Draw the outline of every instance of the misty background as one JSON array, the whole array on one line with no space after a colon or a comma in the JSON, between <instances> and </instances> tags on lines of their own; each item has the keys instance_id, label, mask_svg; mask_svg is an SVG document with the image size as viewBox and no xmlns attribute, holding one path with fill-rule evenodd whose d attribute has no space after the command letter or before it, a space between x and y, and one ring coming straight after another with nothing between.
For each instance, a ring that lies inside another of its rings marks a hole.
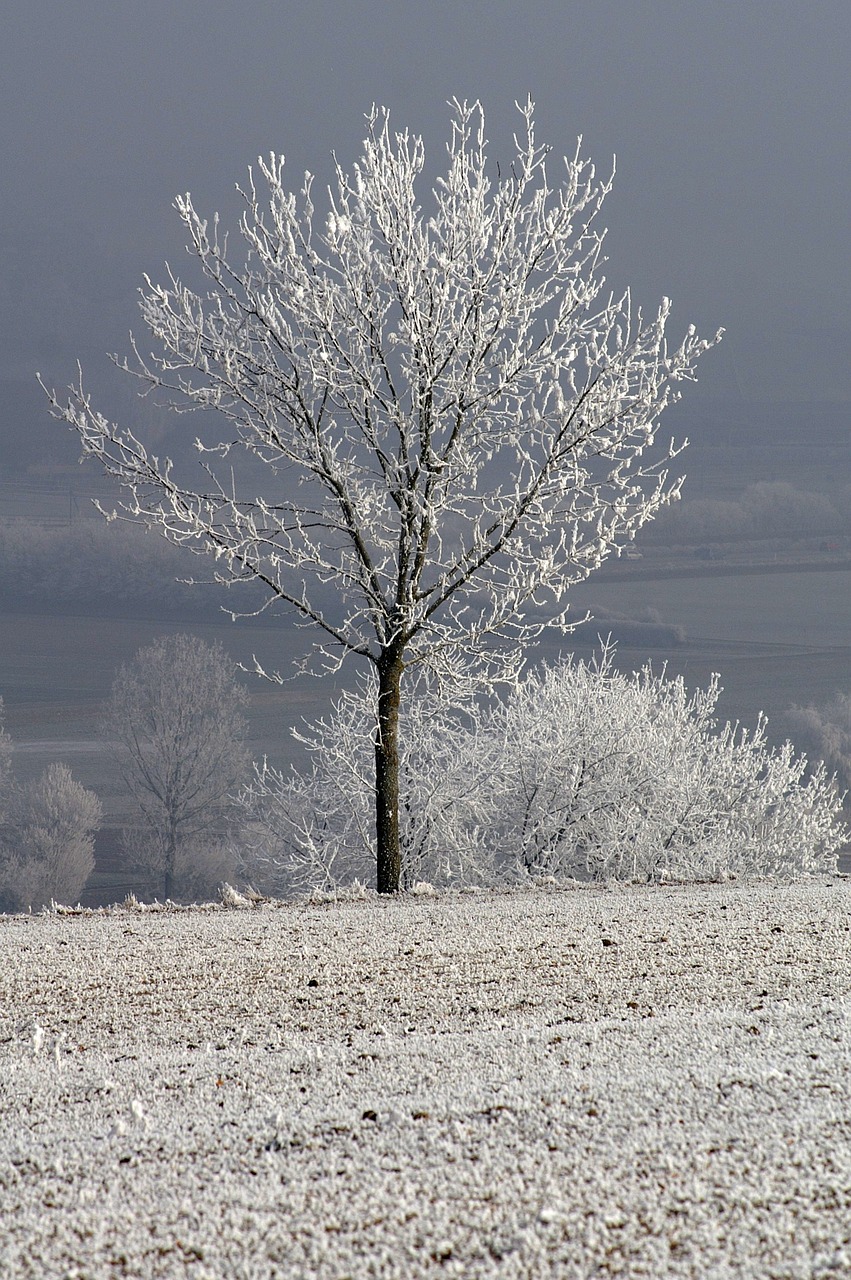
<instances>
[{"instance_id":1,"label":"misty background","mask_svg":"<svg viewBox=\"0 0 851 1280\"><path fill-rule=\"evenodd\" d=\"M152 537L104 527L91 516L90 497L110 494L93 465L78 466L76 435L51 419L34 375L59 388L74 380L78 358L98 407L179 454L195 434L191 419L167 420L110 366L107 352L126 353L143 275L161 280L165 262L195 281L172 199L189 190L197 207L235 230L240 206L234 188L260 153L284 152L294 189L307 168L317 174L317 207L336 153L345 168L357 157L370 104L388 105L393 124L425 135L428 180L443 167L450 96L483 100L492 160L510 152L515 99L535 99L539 134L558 155L573 152L577 135L602 173L617 159L616 183L605 209L609 283L652 310L663 295L673 298L672 336L693 322L704 335L725 326L725 342L701 362L700 381L663 420L660 436L690 437L683 503L640 537L635 555L609 565L576 594L578 615L591 608L598 622L545 652L588 650L598 631L616 636L622 666L667 663L694 684L722 672L724 714L750 722L764 708L782 733L784 708L851 689L851 333L848 241L851 11L844 0L719 0L696 7L674 0L503 3L316 3L297 7L257 0L103 5L87 0L65 8L35 0L6 14L0 56L0 158L4 176L0 234L0 683L21 774L65 758L118 821L123 801L93 730L116 667L156 634L178 629L219 638L236 658L249 663L253 653L284 673L310 637L288 626L229 623L213 598L173 582L198 568ZM288 726L327 707L332 687L300 678L281 687L252 682L252 750L282 762L291 757Z\"/></svg>"}]
</instances>

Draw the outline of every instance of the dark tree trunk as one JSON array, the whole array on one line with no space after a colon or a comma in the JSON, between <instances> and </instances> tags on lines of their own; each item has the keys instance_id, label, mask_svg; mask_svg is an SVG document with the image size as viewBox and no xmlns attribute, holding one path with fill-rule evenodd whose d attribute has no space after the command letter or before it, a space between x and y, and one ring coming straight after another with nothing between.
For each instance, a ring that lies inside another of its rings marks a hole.
<instances>
[{"instance_id":1,"label":"dark tree trunk","mask_svg":"<svg viewBox=\"0 0 851 1280\"><path fill-rule=\"evenodd\" d=\"M379 663L378 720L375 754L375 785L377 872L377 888L379 893L387 894L399 892L401 875L401 856L399 818L399 714L403 665L401 653L392 650L383 655Z\"/></svg>"},{"instance_id":2,"label":"dark tree trunk","mask_svg":"<svg viewBox=\"0 0 851 1280\"><path fill-rule=\"evenodd\" d=\"M177 839L176 829L170 823L167 840L164 863L163 886L164 900L169 900L174 890L174 873L176 857Z\"/></svg>"}]
</instances>

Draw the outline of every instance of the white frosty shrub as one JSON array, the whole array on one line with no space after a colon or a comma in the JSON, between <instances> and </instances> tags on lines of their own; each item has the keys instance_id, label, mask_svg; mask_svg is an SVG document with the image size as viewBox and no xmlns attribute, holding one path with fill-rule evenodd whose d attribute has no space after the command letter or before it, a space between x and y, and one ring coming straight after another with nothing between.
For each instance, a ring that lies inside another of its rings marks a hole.
<instances>
[{"instance_id":1,"label":"white frosty shrub","mask_svg":"<svg viewBox=\"0 0 851 1280\"><path fill-rule=\"evenodd\" d=\"M493 836L505 850L515 850L515 868L537 875L552 874L599 880L715 879L733 875L796 874L835 867L835 851L842 842L839 798L823 767L807 776L807 763L788 743L776 750L767 745L764 717L753 732L728 724L718 730L714 717L721 686L715 676L706 689L689 693L682 680L654 674L650 667L628 675L614 671L609 651L596 663L573 662L530 674L507 699L489 712L485 735L502 742L502 765L492 784L499 789L499 814Z\"/></svg>"},{"instance_id":2,"label":"white frosty shrub","mask_svg":"<svg viewBox=\"0 0 851 1280\"><path fill-rule=\"evenodd\" d=\"M721 686L715 676L706 689L689 693L682 680L654 674L649 666L628 676L613 669L611 650L594 663L575 661L529 673L503 700L486 704L469 695L454 705L450 695L421 690L405 711L400 810L403 816L404 884L409 888L421 880L440 885L526 876L557 876L596 880L722 879L740 875L796 874L833 869L843 835L840 798L823 765L811 770L790 744L770 749L763 717L753 732L728 724L718 729L714 717ZM374 713L370 687L341 696L332 715L299 735L313 758L310 772L284 775L264 762L242 797L260 834L257 858L278 877L274 891L330 886L369 874L375 856L370 790Z\"/></svg>"}]
</instances>

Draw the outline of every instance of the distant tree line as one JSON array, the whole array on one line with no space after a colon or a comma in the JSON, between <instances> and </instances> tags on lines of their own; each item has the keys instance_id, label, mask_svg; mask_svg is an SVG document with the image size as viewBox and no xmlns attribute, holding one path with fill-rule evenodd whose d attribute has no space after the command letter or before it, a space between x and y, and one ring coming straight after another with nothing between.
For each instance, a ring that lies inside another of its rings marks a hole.
<instances>
[{"instance_id":1,"label":"distant tree line","mask_svg":"<svg viewBox=\"0 0 851 1280\"><path fill-rule=\"evenodd\" d=\"M200 567L189 554L143 528L126 522L107 527L99 520L86 520L70 526L51 526L19 519L0 526L0 596L20 607L60 608L74 606L95 612L148 605L155 607L158 617L189 612L196 616L204 609L205 597L183 580ZM594 616L595 631L625 645L664 647L680 644L686 639L683 627L666 623L656 609L647 607L632 616L598 607ZM214 611L230 601L213 586L206 597L207 606Z\"/></svg>"},{"instance_id":2,"label":"distant tree line","mask_svg":"<svg viewBox=\"0 0 851 1280\"><path fill-rule=\"evenodd\" d=\"M634 615L627 615L595 605L594 615L587 625L593 629L594 634L604 638L610 638L613 644L646 648L673 648L686 642L686 630L682 625L666 623L657 609L651 606L645 606Z\"/></svg>"},{"instance_id":3,"label":"distant tree line","mask_svg":"<svg viewBox=\"0 0 851 1280\"><path fill-rule=\"evenodd\" d=\"M0 524L0 596L20 602L59 607L72 604L97 608L107 605L153 602L162 610L190 604L198 611L199 595L177 579L191 575L193 560L161 539L146 535L144 529L125 523L109 529L101 520L84 520L67 527L19 519Z\"/></svg>"},{"instance_id":4,"label":"distant tree line","mask_svg":"<svg viewBox=\"0 0 851 1280\"><path fill-rule=\"evenodd\" d=\"M851 533L851 489L830 495L800 489L789 483L761 481L747 487L739 498L730 500L712 499L684 499L681 503L661 511L645 533L646 540L664 544L790 538L837 535Z\"/></svg>"},{"instance_id":5,"label":"distant tree line","mask_svg":"<svg viewBox=\"0 0 851 1280\"><path fill-rule=\"evenodd\" d=\"M214 587L204 596L184 581L195 574L204 579L204 570L190 554L134 524L119 521L108 527L98 520L82 520L69 526L49 525L19 518L0 524L0 597L18 604L59 609L73 605L98 611L154 603L160 614L213 610L230 602ZM685 545L727 541L851 535L851 489L831 496L801 489L784 482L760 482L749 486L737 500L689 499L660 511L643 533L648 542ZM645 624L660 624L660 618L615 618L613 630L626 643L677 643L676 637L646 633ZM243 598L239 605L245 609L251 604Z\"/></svg>"}]
</instances>

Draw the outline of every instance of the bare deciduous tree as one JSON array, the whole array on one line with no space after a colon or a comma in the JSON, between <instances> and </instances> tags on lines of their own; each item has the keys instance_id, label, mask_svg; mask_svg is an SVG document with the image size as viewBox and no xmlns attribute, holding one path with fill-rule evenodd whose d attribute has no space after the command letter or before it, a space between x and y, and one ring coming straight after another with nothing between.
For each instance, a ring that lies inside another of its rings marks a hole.
<instances>
[{"instance_id":1,"label":"bare deciduous tree","mask_svg":"<svg viewBox=\"0 0 851 1280\"><path fill-rule=\"evenodd\" d=\"M231 797L249 766L245 742L246 722L242 713L248 694L235 678L235 666L219 643L211 645L192 635L164 636L138 651L132 664L122 667L114 683L104 722L105 733L116 743L121 773L151 831L145 843L145 855L161 878L164 897L172 897L180 856L203 837L215 847L227 832L233 812Z\"/></svg>"},{"instance_id":2,"label":"bare deciduous tree","mask_svg":"<svg viewBox=\"0 0 851 1280\"><path fill-rule=\"evenodd\" d=\"M674 445L653 463L646 460L660 416L709 344L690 327L677 347L667 346L668 300L646 319L629 297L603 294L602 232L594 221L611 187L577 151L551 186L546 149L536 141L532 103L523 106L514 157L503 170L488 163L481 106L454 102L447 171L419 203L424 144L409 132L391 133L387 111L373 109L361 158L349 174L338 166L327 217L318 226L309 174L299 196L284 184L284 159L274 153L249 175L240 229L248 252L236 261L218 225L198 215L188 194L175 202L208 285L199 294L170 272L166 285L147 283L140 309L159 350L119 362L152 389L166 389L176 410L205 410L198 448L205 475L200 485L92 407L81 381L64 405L51 395L54 412L79 432L83 448L125 487L122 515L157 526L170 540L215 558L217 581L261 584L267 604L282 603L323 632L322 651L335 662L352 653L374 665L379 689L374 743L377 886L384 893L399 887L399 713L403 672L414 664L454 666L463 653L499 655L502 675L516 671L524 645L546 625L567 626L566 591L627 541L680 489L666 468ZM267 491L257 494L257 462L269 468Z\"/></svg>"}]
</instances>

